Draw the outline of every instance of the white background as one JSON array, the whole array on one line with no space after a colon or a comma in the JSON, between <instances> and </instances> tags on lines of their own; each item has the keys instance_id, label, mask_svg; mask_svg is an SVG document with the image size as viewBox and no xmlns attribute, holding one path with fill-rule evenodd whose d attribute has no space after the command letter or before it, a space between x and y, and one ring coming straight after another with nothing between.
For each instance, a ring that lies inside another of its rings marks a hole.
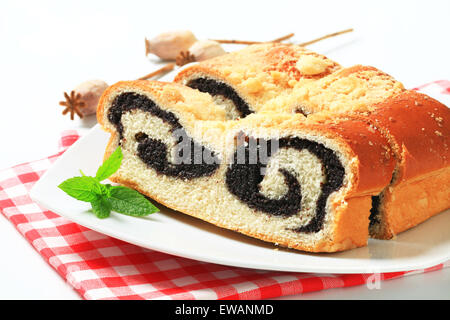
<instances>
[{"instance_id":1,"label":"white background","mask_svg":"<svg viewBox=\"0 0 450 320\"><path fill-rule=\"evenodd\" d=\"M102 79L111 84L120 80L131 80L146 74L156 68L157 59L147 59L144 54L144 37L151 37L168 30L189 29L200 39L215 38L228 38L266 41L295 31L295 41L303 42L325 34L352 27L356 31L309 47L346 66L357 64L373 65L394 76L408 88L435 80L450 79L450 45L448 39L450 32L450 1L393 1L234 1L123 1L0 1L0 111L0 169L55 153L59 135L62 130L72 128L87 130L93 121L72 121L61 115L62 107L57 104L63 97L62 93L89 79ZM10 222L0 216L0 299L22 298L29 299L79 299L79 297L19 234ZM383 298L450 298L450 269L384 282L379 290L369 290L364 286L353 288L331 290L299 296L294 298L372 299Z\"/></svg>"}]
</instances>

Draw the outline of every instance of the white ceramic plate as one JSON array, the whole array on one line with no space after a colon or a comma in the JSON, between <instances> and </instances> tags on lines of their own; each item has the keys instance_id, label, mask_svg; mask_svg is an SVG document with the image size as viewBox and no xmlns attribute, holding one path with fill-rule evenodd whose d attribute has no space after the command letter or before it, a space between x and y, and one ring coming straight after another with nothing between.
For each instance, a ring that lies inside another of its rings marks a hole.
<instances>
[{"instance_id":1,"label":"white ceramic plate","mask_svg":"<svg viewBox=\"0 0 450 320\"><path fill-rule=\"evenodd\" d=\"M426 268L450 259L450 209L436 216L419 226L401 234L393 241L369 240L369 246L339 253L327 254L314 254L280 248L274 245L233 232L219 228L205 222L160 206L161 212L141 219L113 213L110 218L101 220L88 211L90 205L69 197L56 186L64 180L79 174L79 168L89 175L94 175L102 160L103 154L109 135L101 130L98 124L61 156L57 161L36 184L31 192L32 199L52 211L88 228L139 246L175 255L198 260L226 265L258 269L284 271L328 273L358 273L391 272Z\"/></svg>"}]
</instances>

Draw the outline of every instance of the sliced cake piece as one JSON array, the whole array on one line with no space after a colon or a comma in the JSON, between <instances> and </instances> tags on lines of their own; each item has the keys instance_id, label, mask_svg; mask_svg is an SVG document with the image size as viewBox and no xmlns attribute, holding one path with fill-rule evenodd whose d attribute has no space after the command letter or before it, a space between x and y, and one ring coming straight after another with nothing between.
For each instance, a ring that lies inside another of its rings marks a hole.
<instances>
[{"instance_id":1,"label":"sliced cake piece","mask_svg":"<svg viewBox=\"0 0 450 320\"><path fill-rule=\"evenodd\" d=\"M375 238L384 239L389 239L399 233L417 225L432 216L450 207L450 109L439 102L423 94L412 91L406 91L391 98L373 107L367 119L388 138L398 160L392 182L379 195L373 198L373 204L370 227L370 235Z\"/></svg>"},{"instance_id":2,"label":"sliced cake piece","mask_svg":"<svg viewBox=\"0 0 450 320\"><path fill-rule=\"evenodd\" d=\"M308 50L301 46L276 43L267 43L269 44L251 45L244 49L201 62L185 69L178 74L174 81L210 94L214 97L216 103L224 108L227 112L229 119L242 118L258 110L268 101L283 92L290 91L296 84L309 82L319 79L341 68L337 63L323 56Z\"/></svg>"},{"instance_id":3,"label":"sliced cake piece","mask_svg":"<svg viewBox=\"0 0 450 320\"><path fill-rule=\"evenodd\" d=\"M378 131L389 140L389 144L394 153L396 164L392 180L379 195L372 197L372 206L370 218L370 236L379 239L390 239L400 232L407 230L450 207L450 109L437 101L423 94L412 91L404 91L387 99L380 103L353 110L353 112L343 113L317 112L309 116L308 120L322 123L335 124L346 120L357 119L367 122L373 129Z\"/></svg>"},{"instance_id":4,"label":"sliced cake piece","mask_svg":"<svg viewBox=\"0 0 450 320\"><path fill-rule=\"evenodd\" d=\"M137 169L149 166L162 175L188 180L193 178L209 176L213 174L218 167L216 155L203 144L192 139L191 132L185 129L193 130L197 120L225 120L225 111L214 104L210 95L201 93L179 84L140 80L120 82L108 88L101 97L97 112L97 117L103 128L112 133L107 150L112 151L120 145L124 151L129 150L140 160L129 159L131 165ZM195 149L212 157L211 163L205 163L200 156L200 163L195 159L187 159L193 163L187 163L186 157L191 155L187 153L183 153L182 149L175 151L175 146ZM173 165L177 160L180 165ZM189 142L188 146L182 144ZM147 177L151 182L151 177ZM108 151L105 156L109 155Z\"/></svg>"},{"instance_id":5,"label":"sliced cake piece","mask_svg":"<svg viewBox=\"0 0 450 320\"><path fill-rule=\"evenodd\" d=\"M256 232L258 238L267 240L298 249L317 252L333 252L366 245L368 234L368 217L367 212L371 207L371 197L390 180L394 164L393 157L387 141L380 133L372 129L366 122L355 119L336 121L332 124L319 124L307 121L302 116L270 115L255 114L243 119L231 130L248 138L245 144L234 149L233 162L227 170L225 180L228 191L256 212L266 213L256 222L251 214L250 222L254 228L269 229L267 233ZM256 161L250 157L252 145L261 148L265 141L278 144L277 151L271 153L266 164L262 161ZM244 164L236 163L240 153L246 155ZM247 221L239 227L241 232L246 229ZM281 238L272 235L283 234Z\"/></svg>"},{"instance_id":6,"label":"sliced cake piece","mask_svg":"<svg viewBox=\"0 0 450 320\"><path fill-rule=\"evenodd\" d=\"M110 154L118 145L122 146L124 157L121 168L112 176L111 180L134 188L168 207L225 228L291 248L315 252L332 252L367 245L371 196L378 195L391 179L394 163L387 139L364 121L353 119L331 124L322 124L309 121L302 115L251 115L240 121L225 121L224 111L215 105L209 95L175 84L144 81L119 83L106 90L99 104L98 118L104 129L112 133L105 155Z\"/></svg>"}]
</instances>

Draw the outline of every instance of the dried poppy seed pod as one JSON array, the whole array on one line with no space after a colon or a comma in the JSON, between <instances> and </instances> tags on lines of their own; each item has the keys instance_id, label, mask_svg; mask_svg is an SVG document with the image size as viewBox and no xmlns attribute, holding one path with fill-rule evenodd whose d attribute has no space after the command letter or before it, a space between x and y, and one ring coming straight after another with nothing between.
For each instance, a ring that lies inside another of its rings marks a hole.
<instances>
[{"instance_id":1,"label":"dried poppy seed pod","mask_svg":"<svg viewBox=\"0 0 450 320\"><path fill-rule=\"evenodd\" d=\"M182 51L188 50L191 45L197 41L197 39L191 31L185 30L183 31L175 31L163 33L150 40L145 39L146 47L146 55L152 53L156 55L160 58L166 60L175 60L178 54Z\"/></svg>"},{"instance_id":2,"label":"dried poppy seed pod","mask_svg":"<svg viewBox=\"0 0 450 320\"><path fill-rule=\"evenodd\" d=\"M108 86L108 84L101 80L90 80L82 83L77 86L74 90L77 94L78 92L81 96L80 100L85 103L84 107L79 108L83 115L88 115L95 114L97 109L97 105L102 94Z\"/></svg>"},{"instance_id":3,"label":"dried poppy seed pod","mask_svg":"<svg viewBox=\"0 0 450 320\"><path fill-rule=\"evenodd\" d=\"M189 49L189 53L193 55L194 56L196 61L201 61L216 57L225 54L226 52L218 42L210 40L202 40L200 41L196 41Z\"/></svg>"}]
</instances>

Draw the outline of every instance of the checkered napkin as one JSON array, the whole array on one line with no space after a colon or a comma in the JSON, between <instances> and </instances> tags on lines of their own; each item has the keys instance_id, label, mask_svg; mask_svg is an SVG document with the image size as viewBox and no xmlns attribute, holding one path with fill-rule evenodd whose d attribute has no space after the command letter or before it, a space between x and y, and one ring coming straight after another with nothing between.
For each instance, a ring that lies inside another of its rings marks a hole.
<instances>
[{"instance_id":1,"label":"checkered napkin","mask_svg":"<svg viewBox=\"0 0 450 320\"><path fill-rule=\"evenodd\" d=\"M47 158L18 165L0 172L0 209L6 218L10 220L19 231L53 268L86 299L263 299L328 289L366 284L370 287L376 285L376 281L385 280L441 269L450 265L450 261L427 269L381 274L324 274L263 271L232 267L196 261L138 247L96 232L65 219L33 202L29 196L29 191L38 179L79 136L76 131L65 131L60 142L60 152ZM437 81L430 84L416 88L448 102L450 87L450 81ZM444 92L448 95L438 97Z\"/></svg>"}]
</instances>

